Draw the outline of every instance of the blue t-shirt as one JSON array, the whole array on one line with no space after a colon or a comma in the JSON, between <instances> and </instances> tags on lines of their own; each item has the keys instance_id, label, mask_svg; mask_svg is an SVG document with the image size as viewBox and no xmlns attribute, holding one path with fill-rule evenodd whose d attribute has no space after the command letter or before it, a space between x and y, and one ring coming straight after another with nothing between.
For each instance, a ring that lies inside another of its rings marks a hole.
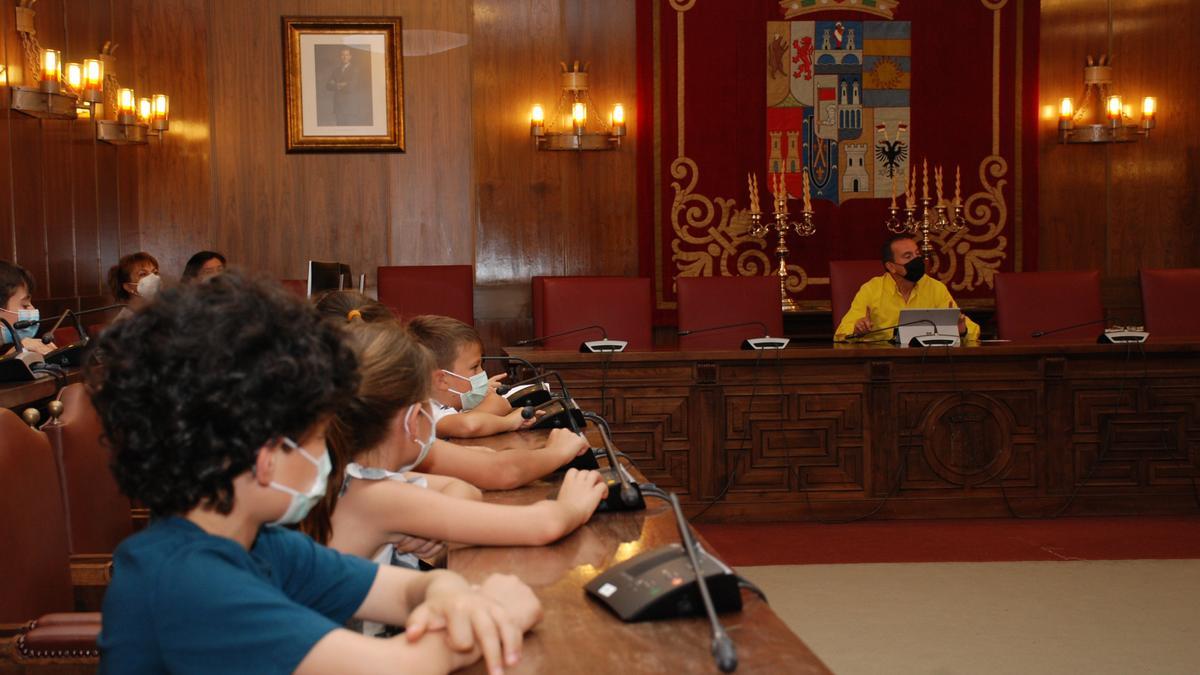
<instances>
[{"instance_id":1,"label":"blue t-shirt","mask_svg":"<svg viewBox=\"0 0 1200 675\"><path fill-rule=\"evenodd\" d=\"M174 517L158 520L120 545L114 554L113 577L103 601L103 626L99 641L102 673L291 673L321 638L343 625L364 602L379 567L373 563L320 546L301 533L278 527L263 526L250 552L231 539L211 535L184 518Z\"/></svg>"}]
</instances>

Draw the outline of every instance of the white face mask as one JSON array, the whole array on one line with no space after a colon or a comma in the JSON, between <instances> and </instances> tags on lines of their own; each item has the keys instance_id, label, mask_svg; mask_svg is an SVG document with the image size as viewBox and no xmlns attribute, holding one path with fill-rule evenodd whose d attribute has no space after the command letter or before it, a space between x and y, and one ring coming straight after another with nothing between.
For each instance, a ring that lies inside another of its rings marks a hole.
<instances>
[{"instance_id":1,"label":"white face mask","mask_svg":"<svg viewBox=\"0 0 1200 675\"><path fill-rule=\"evenodd\" d=\"M161 277L157 274L152 273L139 280L137 286L137 294L146 300L150 300L156 295L160 288L161 284Z\"/></svg>"},{"instance_id":2,"label":"white face mask","mask_svg":"<svg viewBox=\"0 0 1200 675\"><path fill-rule=\"evenodd\" d=\"M447 386L448 391L459 395L462 405L461 410L470 410L476 407L486 398L489 389L488 385L489 379L485 370L472 376L468 377L443 369L442 372L459 379L466 380L470 383L471 387L469 391L461 392Z\"/></svg>"},{"instance_id":3,"label":"white face mask","mask_svg":"<svg viewBox=\"0 0 1200 675\"><path fill-rule=\"evenodd\" d=\"M319 470L313 484L308 491L303 493L288 486L273 481L269 482L269 487L278 491L291 495L291 501L285 513L269 525L295 525L302 521L313 507L318 503L325 494L328 478L332 470L332 465L328 451L318 459L289 438L283 437L283 444L293 450L298 452L308 461L315 465Z\"/></svg>"},{"instance_id":4,"label":"white face mask","mask_svg":"<svg viewBox=\"0 0 1200 675\"><path fill-rule=\"evenodd\" d=\"M418 410L418 414L423 415L430 421L430 429L427 437L424 441L414 438L413 439L420 447L420 451L417 457L413 462L398 469L396 473L404 473L412 470L419 466L426 458L436 438L436 421L426 411L423 405L419 404L414 404L405 411L404 431L412 439L412 432L409 427L410 412L415 406Z\"/></svg>"}]
</instances>

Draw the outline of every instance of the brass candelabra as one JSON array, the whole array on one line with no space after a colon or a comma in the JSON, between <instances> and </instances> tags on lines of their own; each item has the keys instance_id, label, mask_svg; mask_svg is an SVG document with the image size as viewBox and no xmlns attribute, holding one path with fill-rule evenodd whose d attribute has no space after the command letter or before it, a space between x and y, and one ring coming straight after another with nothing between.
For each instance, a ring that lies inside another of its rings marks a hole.
<instances>
[{"instance_id":1,"label":"brass candelabra","mask_svg":"<svg viewBox=\"0 0 1200 675\"><path fill-rule=\"evenodd\" d=\"M803 174L803 183L802 208L800 220L794 221L789 219L787 187L783 173L775 174L770 185L774 203L773 218L770 222L764 218L764 213L760 210L757 177L751 173L748 177L750 199L749 215L750 221L749 233L756 237L765 237L770 231L773 224L777 235L776 255L778 260L777 273L779 280L781 299L781 307L784 312L793 312L799 309L797 303L788 296L786 285L787 277L787 257L789 250L786 244L786 235L789 228L799 236L805 237L813 235L816 231L809 194L809 175L806 167Z\"/></svg>"},{"instance_id":2,"label":"brass candelabra","mask_svg":"<svg viewBox=\"0 0 1200 675\"><path fill-rule=\"evenodd\" d=\"M892 197L885 226L888 230L897 234L907 232L919 236L922 255L928 262L932 256L931 233L944 231L955 232L966 226L961 196L960 170L956 168L955 196L952 201L943 198L943 171L941 167L935 167L936 199L929 197L929 174L927 161L923 160L923 192L920 198L916 198L916 172L910 169L905 197L905 208L897 207L895 178L892 182Z\"/></svg>"}]
</instances>

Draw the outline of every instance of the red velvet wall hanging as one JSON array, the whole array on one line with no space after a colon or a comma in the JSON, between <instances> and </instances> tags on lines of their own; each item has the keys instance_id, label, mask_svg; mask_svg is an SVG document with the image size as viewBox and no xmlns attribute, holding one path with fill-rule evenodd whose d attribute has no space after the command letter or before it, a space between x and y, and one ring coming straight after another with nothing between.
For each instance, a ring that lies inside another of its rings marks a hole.
<instances>
[{"instance_id":1,"label":"red velvet wall hanging","mask_svg":"<svg viewBox=\"0 0 1200 675\"><path fill-rule=\"evenodd\" d=\"M802 309L829 309L828 260L874 258L883 239L893 183L903 207L907 169L929 159L931 197L935 190L933 167L943 166L945 197L953 199L956 168L961 168L961 190L967 227L934 235L932 270L967 307L991 305L995 272L1036 269L1036 208L1038 3L1034 0L647 0L638 3L638 123L640 143L638 185L641 271L654 279L656 321L674 322L676 276L774 275L776 234L754 237L748 231L747 173L757 174L764 212L771 210L770 171L784 173L793 219L801 209L802 175L807 169L817 232L807 238L788 233L787 291Z\"/></svg>"}]
</instances>

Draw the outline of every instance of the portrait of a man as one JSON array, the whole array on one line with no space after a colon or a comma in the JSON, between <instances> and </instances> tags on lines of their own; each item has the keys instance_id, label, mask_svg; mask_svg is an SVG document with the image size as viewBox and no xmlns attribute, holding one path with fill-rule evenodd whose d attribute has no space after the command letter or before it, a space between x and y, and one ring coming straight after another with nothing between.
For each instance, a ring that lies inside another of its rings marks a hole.
<instances>
[{"instance_id":1,"label":"portrait of a man","mask_svg":"<svg viewBox=\"0 0 1200 675\"><path fill-rule=\"evenodd\" d=\"M322 74L318 93L317 126L368 126L373 125L371 79L371 63L369 47L365 45L323 45L314 45L317 72Z\"/></svg>"}]
</instances>

